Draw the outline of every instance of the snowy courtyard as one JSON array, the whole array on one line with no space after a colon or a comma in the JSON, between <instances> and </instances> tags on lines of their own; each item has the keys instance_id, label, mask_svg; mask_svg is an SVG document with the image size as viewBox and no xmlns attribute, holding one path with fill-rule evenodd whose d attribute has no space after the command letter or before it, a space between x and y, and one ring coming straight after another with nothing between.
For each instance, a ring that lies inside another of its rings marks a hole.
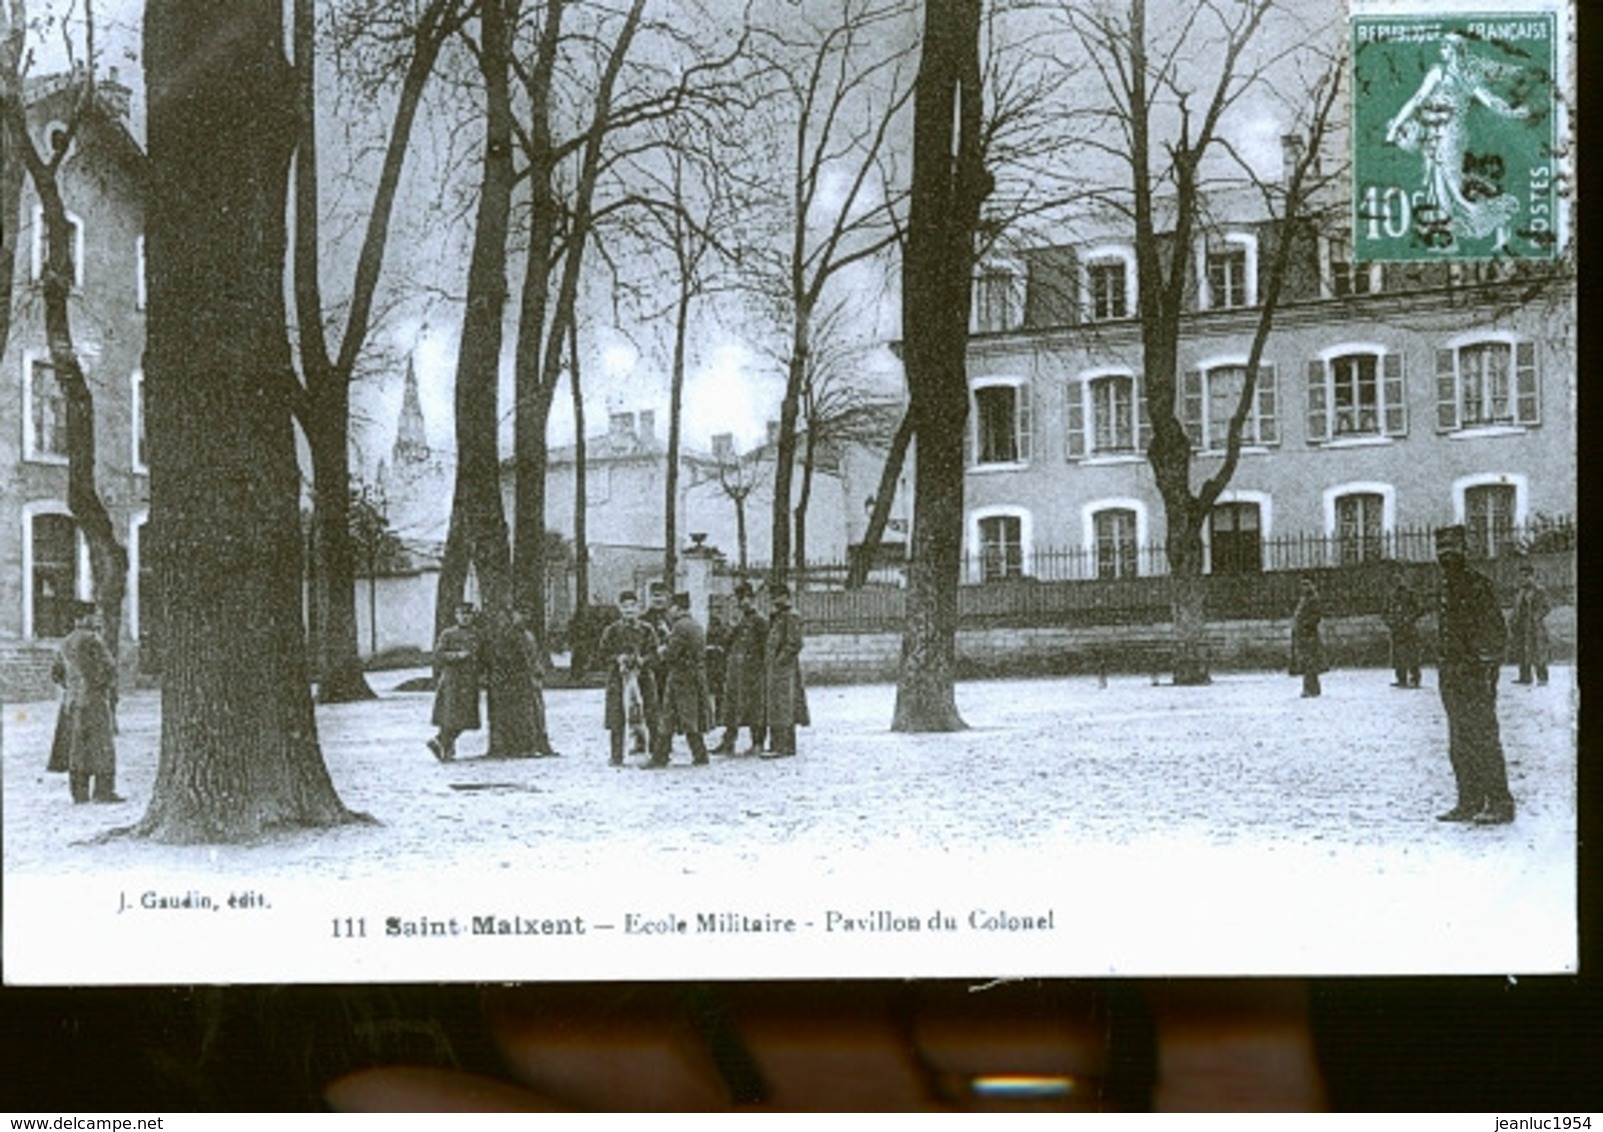
<instances>
[{"instance_id":1,"label":"snowy courtyard","mask_svg":"<svg viewBox=\"0 0 1603 1132\"><path fill-rule=\"evenodd\" d=\"M95 836L138 819L149 798L157 763L159 694L145 690L124 696L118 745L120 806L71 805L64 777L44 771L55 707L47 702L4 707L5 858L8 887L21 877L47 884L120 876L222 877L282 894L308 883L372 891L416 890L419 903L440 902L436 877L537 878L551 892L573 878L619 877L630 894L669 893L688 879L725 878L747 899L779 882L788 898L809 884L860 887L865 908L896 892L988 883L1106 910L1109 923L1121 922L1118 969L1187 969L1187 947L1207 956L1199 970L1230 963L1216 950L1262 934L1252 923L1270 924L1275 950L1242 953L1243 969L1498 970L1567 965L1574 951L1576 807L1572 669L1561 667L1546 687L1501 686L1499 710L1518 820L1508 827L1476 827L1433 820L1454 801L1443 710L1437 692L1394 689L1385 670L1331 672L1323 698L1299 699L1297 681L1276 673L1223 674L1207 688L1156 686L1141 678L973 682L958 687L966 733L906 736L887 731L895 689L887 685L812 688L812 720L793 760L715 755L710 767L694 768L680 738L669 770L608 767L599 689L554 690L546 694L558 759L482 760L484 733L463 737L459 762L441 765L427 751L429 695L391 691L408 673L374 673L378 701L318 709L323 752L342 799L377 822L229 847L175 847ZM8 963L18 924L8 913ZM1347 934L1341 947L1327 938L1332 924Z\"/></svg>"}]
</instances>

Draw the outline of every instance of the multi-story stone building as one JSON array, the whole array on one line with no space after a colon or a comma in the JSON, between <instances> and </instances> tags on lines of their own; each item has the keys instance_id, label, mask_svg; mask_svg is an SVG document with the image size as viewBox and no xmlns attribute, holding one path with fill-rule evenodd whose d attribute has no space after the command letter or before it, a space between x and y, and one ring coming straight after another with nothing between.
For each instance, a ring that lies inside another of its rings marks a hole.
<instances>
[{"instance_id":1,"label":"multi-story stone building","mask_svg":"<svg viewBox=\"0 0 1603 1132\"><path fill-rule=\"evenodd\" d=\"M1246 571L1370 559L1397 553L1397 533L1449 522L1467 523L1481 551L1490 555L1576 506L1574 280L1556 269L1508 263L1356 265L1348 260L1344 235L1270 223L1249 208L1214 201L1216 224L1187 255L1187 311L1181 322L1180 416L1193 444L1193 484L1218 469L1260 311L1260 277L1274 243L1290 230L1293 261L1267 343L1238 467L1205 530L1209 572ZM1148 435L1134 247L1128 234L1104 229L1093 238L1036 250L980 273L968 361L972 396L965 530L971 578L1039 574L1116 577L1163 572L1164 510L1145 451ZM1285 556L1285 541L1308 536L1312 551Z\"/></svg>"},{"instance_id":2,"label":"multi-story stone building","mask_svg":"<svg viewBox=\"0 0 1603 1132\"><path fill-rule=\"evenodd\" d=\"M130 578L123 625L125 661L136 660L142 620L140 533L147 513L148 490L143 433L141 357L144 349L143 218L144 153L128 124L129 90L112 74L97 84L97 95L73 124L78 86L69 75L28 82L28 128L40 150L69 145L59 179L72 223L74 282L70 311L76 344L95 403L97 487L130 556ZM15 231L4 234L14 283L10 327L0 367L0 697L20 700L49 694L48 665L57 641L71 628L71 603L90 594L87 549L67 505L66 404L49 361L39 280L47 246L38 200L19 165L12 165L3 182L21 195Z\"/></svg>"}]
</instances>

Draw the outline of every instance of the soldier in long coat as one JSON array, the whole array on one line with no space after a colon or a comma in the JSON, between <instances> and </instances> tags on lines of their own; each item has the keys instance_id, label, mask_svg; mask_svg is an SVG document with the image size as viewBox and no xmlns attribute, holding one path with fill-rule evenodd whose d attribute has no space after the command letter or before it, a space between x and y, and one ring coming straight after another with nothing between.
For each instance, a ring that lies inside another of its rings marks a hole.
<instances>
[{"instance_id":1,"label":"soldier in long coat","mask_svg":"<svg viewBox=\"0 0 1603 1132\"><path fill-rule=\"evenodd\" d=\"M113 735L112 698L116 682L116 667L100 635L100 620L92 605L80 608L74 630L62 641L51 675L65 688L52 749L52 770L59 761L69 776L70 793L74 803L116 803L125 800L115 792L116 761Z\"/></svg>"},{"instance_id":2,"label":"soldier in long coat","mask_svg":"<svg viewBox=\"0 0 1603 1132\"><path fill-rule=\"evenodd\" d=\"M604 705L604 724L610 735L610 763L615 766L622 765L626 732L632 727L624 700L624 670L626 666L634 673L641 697L643 719L637 721L650 737L651 729L660 726L656 678L660 643L656 630L642 619L637 595L632 591L624 591L619 597L620 619L609 624L602 634L596 652L596 664L605 666L607 675Z\"/></svg>"},{"instance_id":3,"label":"soldier in long coat","mask_svg":"<svg viewBox=\"0 0 1603 1132\"><path fill-rule=\"evenodd\" d=\"M689 595L681 592L674 597L672 626L663 653L663 664L666 680L662 717L663 729L649 766L660 767L668 764L673 734L684 734L691 749L693 765L706 765L709 761L703 733L713 724L706 666L706 633L691 615Z\"/></svg>"},{"instance_id":4,"label":"soldier in long coat","mask_svg":"<svg viewBox=\"0 0 1603 1132\"><path fill-rule=\"evenodd\" d=\"M1548 683L1549 640L1545 622L1552 606L1547 594L1536 580L1533 566L1527 562L1520 566L1520 582L1515 598L1511 629L1514 660L1518 667L1518 675L1514 683L1531 684L1534 671L1537 684L1544 685Z\"/></svg>"},{"instance_id":5,"label":"soldier in long coat","mask_svg":"<svg viewBox=\"0 0 1603 1132\"><path fill-rule=\"evenodd\" d=\"M547 724L547 716L543 693L545 680L549 666L548 658L538 639L521 611L513 611L512 619L514 635L523 659L528 686L535 738L534 755L545 757L554 757L560 754L551 744Z\"/></svg>"},{"instance_id":6,"label":"soldier in long coat","mask_svg":"<svg viewBox=\"0 0 1603 1132\"><path fill-rule=\"evenodd\" d=\"M1322 614L1318 592L1311 578L1303 577L1299 583L1300 591L1299 600L1292 617L1290 674L1302 676L1302 697L1319 697L1322 691L1319 677L1326 669L1320 630Z\"/></svg>"},{"instance_id":7,"label":"soldier in long coat","mask_svg":"<svg viewBox=\"0 0 1603 1132\"><path fill-rule=\"evenodd\" d=\"M765 643L766 667L765 693L766 723L772 750L764 757L786 757L796 755L796 727L810 724L807 700L799 662L804 636L801 617L792 607L789 589L782 583L770 588L771 613Z\"/></svg>"},{"instance_id":8,"label":"soldier in long coat","mask_svg":"<svg viewBox=\"0 0 1603 1132\"><path fill-rule=\"evenodd\" d=\"M1491 580L1467 567L1467 531L1462 525L1439 528L1435 536L1437 557L1444 577L1437 624L1440 638L1439 687L1449 726L1449 754L1457 785L1457 802L1437 820L1483 824L1502 824L1514 821L1515 805L1509 790L1496 707L1496 688L1508 631Z\"/></svg>"},{"instance_id":9,"label":"soldier in long coat","mask_svg":"<svg viewBox=\"0 0 1603 1132\"><path fill-rule=\"evenodd\" d=\"M437 687L431 722L438 728L437 735L428 741L428 747L441 762L448 762L455 758L455 743L461 732L479 729L482 725L479 702L483 668L481 643L473 625L474 609L472 603L461 603L454 612L455 624L446 628L437 639L434 650L434 668Z\"/></svg>"},{"instance_id":10,"label":"soldier in long coat","mask_svg":"<svg viewBox=\"0 0 1603 1132\"><path fill-rule=\"evenodd\" d=\"M734 754L740 728L749 727L751 736L750 753L761 751L766 737L765 712L766 663L765 644L769 621L758 609L753 588L749 583L739 582L734 590L742 614L727 636L721 715L724 731L715 751L726 754Z\"/></svg>"},{"instance_id":11,"label":"soldier in long coat","mask_svg":"<svg viewBox=\"0 0 1603 1132\"><path fill-rule=\"evenodd\" d=\"M1395 587L1387 602L1383 618L1389 632L1392 663L1395 677L1394 686L1401 688L1419 688L1421 683L1420 643L1416 624L1423 611L1418 598L1404 576L1399 576Z\"/></svg>"}]
</instances>

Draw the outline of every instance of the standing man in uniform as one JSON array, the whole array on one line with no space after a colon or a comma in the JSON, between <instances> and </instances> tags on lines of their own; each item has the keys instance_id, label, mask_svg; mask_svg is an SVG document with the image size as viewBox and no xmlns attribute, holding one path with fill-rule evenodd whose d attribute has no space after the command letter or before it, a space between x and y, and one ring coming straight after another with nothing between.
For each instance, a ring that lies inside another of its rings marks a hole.
<instances>
[{"instance_id":1,"label":"standing man in uniform","mask_svg":"<svg viewBox=\"0 0 1603 1132\"><path fill-rule=\"evenodd\" d=\"M1439 613L1440 657L1439 686L1448 721L1450 758L1457 784L1457 803L1437 820L1493 825L1513 822L1516 810L1509 789L1496 709L1496 686L1507 637L1506 625L1491 581L1467 566L1467 534L1462 524L1438 529L1435 533L1436 554L1444 576Z\"/></svg>"},{"instance_id":2,"label":"standing man in uniform","mask_svg":"<svg viewBox=\"0 0 1603 1132\"><path fill-rule=\"evenodd\" d=\"M455 623L444 630L436 642L434 652L436 691L432 722L438 729L437 735L428 741L427 746L440 762L451 762L455 757L455 743L461 732L480 729L481 725L479 699L482 680L481 645L474 624L475 609L472 603L461 602L454 612Z\"/></svg>"},{"instance_id":3,"label":"standing man in uniform","mask_svg":"<svg viewBox=\"0 0 1603 1132\"><path fill-rule=\"evenodd\" d=\"M522 610L513 610L512 623L515 636L526 665L535 740L534 754L538 757L555 757L560 754L551 744L547 724L547 715L543 693L544 681L548 672L548 658Z\"/></svg>"},{"instance_id":4,"label":"standing man in uniform","mask_svg":"<svg viewBox=\"0 0 1603 1132\"><path fill-rule=\"evenodd\" d=\"M655 629L641 618L638 598L635 592L625 590L618 596L620 618L607 626L601 636L597 650L597 661L608 668L603 722L610 736L610 765L622 766L626 734L632 723L646 732L648 747L659 716L656 678L658 639ZM626 675L636 682L640 698L638 709L642 718L631 722L625 692Z\"/></svg>"},{"instance_id":5,"label":"standing man in uniform","mask_svg":"<svg viewBox=\"0 0 1603 1132\"><path fill-rule=\"evenodd\" d=\"M72 802L118 803L125 800L115 792L115 754L112 717L112 697L116 682L116 667L100 635L100 619L93 604L80 605L73 631L63 640L51 674L65 689L52 748L52 767L67 770Z\"/></svg>"},{"instance_id":6,"label":"standing man in uniform","mask_svg":"<svg viewBox=\"0 0 1603 1132\"><path fill-rule=\"evenodd\" d=\"M1299 599L1292 616L1290 674L1302 676L1302 697L1308 698L1321 696L1320 676L1325 670L1324 656L1320 631L1322 613L1319 595L1311 577L1303 576L1299 582Z\"/></svg>"},{"instance_id":7,"label":"standing man in uniform","mask_svg":"<svg viewBox=\"0 0 1603 1132\"><path fill-rule=\"evenodd\" d=\"M789 588L781 582L770 587L771 614L765 642L766 670L765 692L766 720L772 750L762 757L780 758L796 755L796 727L810 723L805 691L799 664L799 654L803 645L803 630L801 617L792 607Z\"/></svg>"},{"instance_id":8,"label":"standing man in uniform","mask_svg":"<svg viewBox=\"0 0 1603 1132\"><path fill-rule=\"evenodd\" d=\"M723 694L720 706L724 730L715 752L734 755L741 726L750 728L751 746L747 753L761 753L766 736L764 699L766 679L765 643L768 630L768 620L758 609L753 586L742 580L736 585L734 593L740 608L740 617L727 635Z\"/></svg>"},{"instance_id":9,"label":"standing man in uniform","mask_svg":"<svg viewBox=\"0 0 1603 1132\"><path fill-rule=\"evenodd\" d=\"M1515 683L1527 685L1532 683L1533 669L1537 685L1548 684L1549 640L1545 622L1551 607L1550 599L1535 578L1534 566L1528 561L1521 564L1519 571L1520 578L1513 611L1512 628L1514 659L1519 668Z\"/></svg>"},{"instance_id":10,"label":"standing man in uniform","mask_svg":"<svg viewBox=\"0 0 1603 1132\"><path fill-rule=\"evenodd\" d=\"M693 765L706 765L709 761L704 734L712 723L706 665L706 633L691 615L689 593L677 593L673 600L673 622L663 655L666 684L662 714L663 728L649 765L654 768L668 766L674 733L684 734L690 747Z\"/></svg>"},{"instance_id":11,"label":"standing man in uniform","mask_svg":"<svg viewBox=\"0 0 1603 1132\"><path fill-rule=\"evenodd\" d=\"M1406 576L1399 570L1396 585L1388 600L1384 614L1384 620L1389 632L1392 662L1395 678L1393 686L1400 688L1419 688L1421 684L1420 645L1416 623L1423 612L1418 599L1409 585Z\"/></svg>"}]
</instances>

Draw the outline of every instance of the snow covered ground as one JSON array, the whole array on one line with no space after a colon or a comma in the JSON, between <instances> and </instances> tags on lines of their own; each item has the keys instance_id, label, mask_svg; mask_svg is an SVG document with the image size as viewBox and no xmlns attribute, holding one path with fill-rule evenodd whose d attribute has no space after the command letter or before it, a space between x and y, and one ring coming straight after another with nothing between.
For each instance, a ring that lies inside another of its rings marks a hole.
<instances>
[{"instance_id":1,"label":"snow covered ground","mask_svg":"<svg viewBox=\"0 0 1603 1132\"><path fill-rule=\"evenodd\" d=\"M554 690L546 696L558 759L481 760L484 735L463 737L460 762L441 766L426 751L428 695L390 692L406 674L375 674L379 701L318 709L323 750L342 799L379 822L235 847L187 848L89 838L139 817L154 782L159 728L157 693L129 693L121 708L119 806L71 806L63 776L45 773L54 704L5 706L3 771L7 978L22 957L48 965L50 929L27 901L48 901L91 926L116 903L221 884L272 894L279 909L301 897L305 916L346 909L379 936L388 922L447 923L456 893L474 892L475 908L538 892L543 906L583 907L621 932L630 909L656 901L667 925L716 899L796 916L804 926L773 950L653 951L627 974L931 973L965 965L982 944L991 970L1041 973L1304 971L1544 971L1575 963L1575 744L1572 669L1559 667L1549 687L1501 686L1499 708L1518 820L1511 827L1473 827L1433 821L1454 799L1439 695L1389 688L1389 671L1331 672L1322 699L1299 699L1299 682L1277 673L1223 674L1211 688L1154 687L1144 678L974 682L958 688L968 732L915 736L888 733L894 689L883 685L811 689L813 719L793 760L722 757L693 769L681 738L668 771L608 767L599 690ZM458 961L375 949L357 977L528 977L515 958ZM1049 944L1025 931L976 938L968 917L1053 909ZM557 977L604 973L636 954L609 943L557 960ZM874 911L908 918L965 921L941 939L875 927ZM139 936L106 978L146 978ZM874 935L866 951L833 946L846 919ZM221 977L280 977L272 963L230 975ZM174 930L156 916L151 947ZM294 970L321 973L319 951ZM286 912L256 923L283 932ZM214 965L183 968L205 979Z\"/></svg>"}]
</instances>

